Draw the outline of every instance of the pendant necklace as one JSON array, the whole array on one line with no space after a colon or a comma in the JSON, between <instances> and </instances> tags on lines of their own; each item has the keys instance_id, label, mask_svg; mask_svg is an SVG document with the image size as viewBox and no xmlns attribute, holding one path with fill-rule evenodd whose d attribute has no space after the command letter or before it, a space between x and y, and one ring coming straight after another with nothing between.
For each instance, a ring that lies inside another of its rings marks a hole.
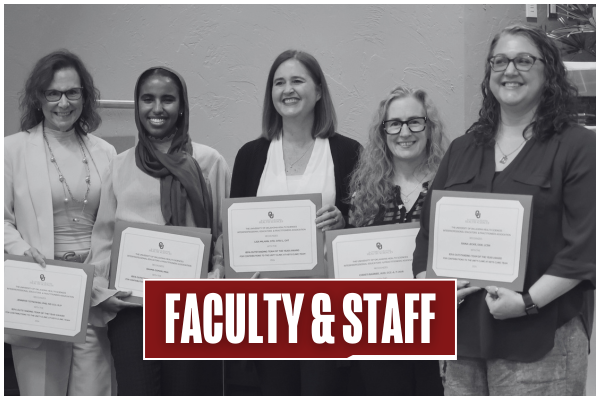
<instances>
[{"instance_id":1,"label":"pendant necklace","mask_svg":"<svg viewBox=\"0 0 600 400\"><path fill-rule=\"evenodd\" d=\"M82 204L82 208L80 217L82 217L86 206L88 202L88 195L90 191L90 170L87 158L83 147L82 140L76 132L75 133L82 155L82 162L86 169L87 174L85 180L87 187L86 192L82 200L75 198L71 191L67 181L61 171L49 143L49 142L44 129L43 133L43 137L49 150L51 163L55 166L62 186L65 197L64 196L65 209L67 209L66 205L69 201L67 195L67 191L70 197L74 202ZM72 222L79 222L81 218L76 217L72 218Z\"/></svg>"},{"instance_id":2,"label":"pendant necklace","mask_svg":"<svg viewBox=\"0 0 600 400\"><path fill-rule=\"evenodd\" d=\"M514 150L508 154L505 154L500 147L499 143L497 142L496 141L496 145L503 156L500 160L499 162L502 164L506 164L508 157L514 153L522 147L524 143L526 143L528 139L524 139L522 143Z\"/></svg>"},{"instance_id":3,"label":"pendant necklace","mask_svg":"<svg viewBox=\"0 0 600 400\"><path fill-rule=\"evenodd\" d=\"M408 214L409 209L404 205L410 200L410 195L415 192L417 188L421 187L422 189L422 183L425 178L428 175L425 175L420 181L417 177L418 182L412 190L407 194L406 195L402 193L402 189L400 186L400 195L402 202L402 203L398 208L401 210L403 208L405 209L407 214ZM407 215L405 215L405 220L407 216Z\"/></svg>"},{"instance_id":4,"label":"pendant necklace","mask_svg":"<svg viewBox=\"0 0 600 400\"><path fill-rule=\"evenodd\" d=\"M313 140L313 142L308 148L302 155L300 158L299 158L294 162L286 167L286 173L290 173L292 171L292 167L296 164L301 160L302 160L307 153L313 148L314 142Z\"/></svg>"},{"instance_id":5,"label":"pendant necklace","mask_svg":"<svg viewBox=\"0 0 600 400\"><path fill-rule=\"evenodd\" d=\"M422 187L422 183L425 178L428 175L425 175L420 181L413 173L413 176L417 181L418 182L414 187L409 193L405 194L402 193L402 189L400 186L400 192L401 198L403 201L404 203L404 199L409 200L412 193L414 193L417 188Z\"/></svg>"}]
</instances>

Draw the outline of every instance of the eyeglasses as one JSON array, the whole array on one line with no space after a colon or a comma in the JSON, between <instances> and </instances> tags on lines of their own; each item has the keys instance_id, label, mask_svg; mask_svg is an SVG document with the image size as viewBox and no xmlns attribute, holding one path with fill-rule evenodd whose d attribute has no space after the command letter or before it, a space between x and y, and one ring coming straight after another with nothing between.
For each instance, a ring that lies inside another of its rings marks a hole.
<instances>
[{"instance_id":1,"label":"eyeglasses","mask_svg":"<svg viewBox=\"0 0 600 400\"><path fill-rule=\"evenodd\" d=\"M526 53L520 54L513 58L509 58L505 55L501 54L489 58L489 62L493 71L498 72L505 71L508 67L511 61L516 69L520 71L529 71L537 60L544 62L546 62L542 59Z\"/></svg>"},{"instance_id":2,"label":"eyeglasses","mask_svg":"<svg viewBox=\"0 0 600 400\"><path fill-rule=\"evenodd\" d=\"M68 100L77 100L82 97L83 87L78 87L76 88L72 88L66 91L62 91L51 89L52 90L47 90L43 92L45 97L48 102L56 102L60 100L64 94Z\"/></svg>"},{"instance_id":3,"label":"eyeglasses","mask_svg":"<svg viewBox=\"0 0 600 400\"><path fill-rule=\"evenodd\" d=\"M382 123L385 132L389 135L396 135L400 133L405 123L411 132L416 133L425 130L428 117L417 117L404 121L397 119L387 120Z\"/></svg>"}]
</instances>

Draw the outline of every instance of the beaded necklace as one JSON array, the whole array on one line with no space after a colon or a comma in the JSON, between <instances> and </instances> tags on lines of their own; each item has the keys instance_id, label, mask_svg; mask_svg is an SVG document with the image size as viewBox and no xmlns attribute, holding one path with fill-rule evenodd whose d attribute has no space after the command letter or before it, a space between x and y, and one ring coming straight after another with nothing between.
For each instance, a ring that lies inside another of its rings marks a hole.
<instances>
[{"instance_id":1,"label":"beaded necklace","mask_svg":"<svg viewBox=\"0 0 600 400\"><path fill-rule=\"evenodd\" d=\"M69 198L67 196L68 193L72 201L82 204L82 208L80 217L82 217L86 206L88 202L88 197L90 190L91 177L89 165L84 149L84 144L78 133L75 133L76 138L82 154L82 162L86 169L87 174L85 180L87 188L83 200L77 199L72 193L68 183L61 171L50 145L44 129L43 131L43 137L50 153L50 161L55 167L59 176L59 180L62 186L64 195L64 202L65 204L69 202ZM80 218L74 216L71 221L75 222L79 222ZM93 158L88 150L90 157L95 164Z\"/></svg>"}]
</instances>

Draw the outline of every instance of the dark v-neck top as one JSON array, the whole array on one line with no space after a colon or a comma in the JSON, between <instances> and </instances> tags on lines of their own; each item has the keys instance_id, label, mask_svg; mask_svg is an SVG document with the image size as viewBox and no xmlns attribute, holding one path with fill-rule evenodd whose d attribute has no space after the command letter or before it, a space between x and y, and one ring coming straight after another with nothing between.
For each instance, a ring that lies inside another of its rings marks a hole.
<instances>
[{"instance_id":1,"label":"dark v-neck top","mask_svg":"<svg viewBox=\"0 0 600 400\"><path fill-rule=\"evenodd\" d=\"M495 175L494 146L478 146L470 133L454 140L444 157L427 197L421 214L421 229L417 237L413 263L414 275L426 270L428 251L431 194L433 190L444 190L495 193L528 194L533 196L531 234L524 290L528 290L543 274L582 280L579 285L542 308L538 315L499 320L492 317L485 301L485 289L469 295L458 311L457 344L458 355L488 359L499 358L527 362L540 359L553 348L555 330L580 314L590 335L593 319L593 290L595 286L595 177L595 133L575 125L543 142L533 139L528 141L512 162L500 173Z\"/></svg>"}]
</instances>

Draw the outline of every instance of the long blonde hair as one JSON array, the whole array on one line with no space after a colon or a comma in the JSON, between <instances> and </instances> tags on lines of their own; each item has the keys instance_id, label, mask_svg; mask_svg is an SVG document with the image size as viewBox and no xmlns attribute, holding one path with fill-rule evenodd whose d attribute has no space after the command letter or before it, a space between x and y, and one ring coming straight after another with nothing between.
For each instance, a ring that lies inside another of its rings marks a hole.
<instances>
[{"instance_id":1,"label":"long blonde hair","mask_svg":"<svg viewBox=\"0 0 600 400\"><path fill-rule=\"evenodd\" d=\"M353 206L353 225L362 226L377 216L381 206L390 198L394 185L393 155L387 146L386 137L382 124L386 116L389 106L394 100L406 97L413 97L422 104L427 114L427 144L425 149L427 156L414 172L436 173L447 146L448 141L443 131L443 127L436 108L425 91L417 90L402 86L398 86L391 91L387 98L381 101L373 119L369 132L368 142L352 175L350 184Z\"/></svg>"}]
</instances>

